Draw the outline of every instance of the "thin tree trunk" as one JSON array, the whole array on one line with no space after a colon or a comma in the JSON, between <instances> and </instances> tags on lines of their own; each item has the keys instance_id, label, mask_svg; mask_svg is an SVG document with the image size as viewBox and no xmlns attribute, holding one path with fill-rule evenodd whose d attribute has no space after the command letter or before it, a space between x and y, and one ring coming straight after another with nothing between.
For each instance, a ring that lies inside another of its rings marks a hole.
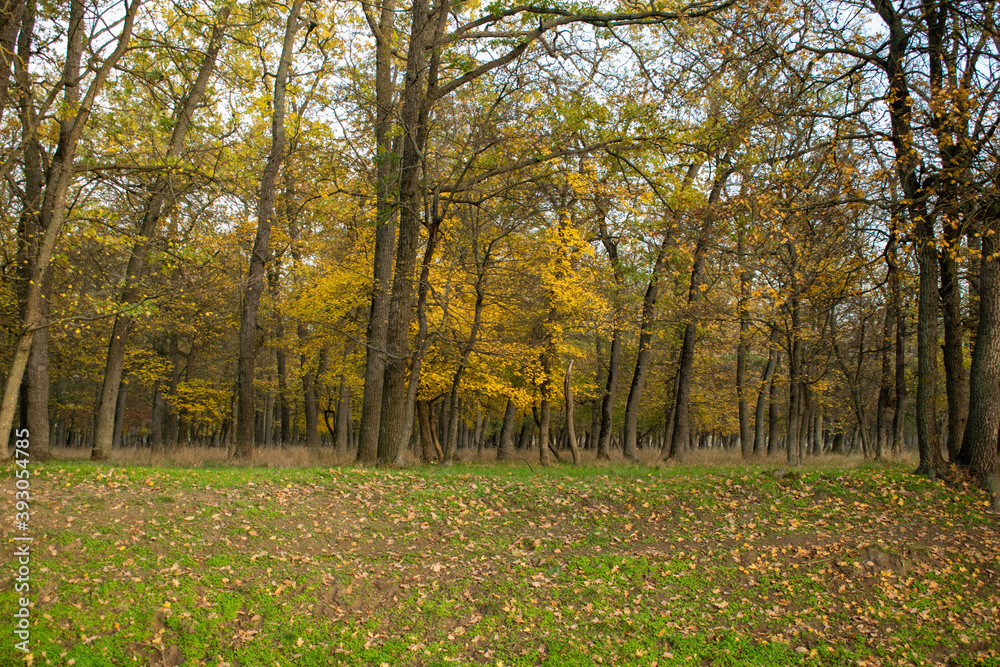
<instances>
[{"instance_id":1,"label":"thin tree trunk","mask_svg":"<svg viewBox=\"0 0 1000 667\"><path fill-rule=\"evenodd\" d=\"M474 316L468 340L462 347L460 361L453 378L449 403L451 407L445 453L445 462L451 462L455 446L459 416L458 403L462 378L477 340L481 323L485 297L485 286L487 270L489 263L489 250L479 260L478 243L473 242L473 251L476 255L478 274L475 286L476 298L474 309Z\"/></svg>"},{"instance_id":2,"label":"thin tree trunk","mask_svg":"<svg viewBox=\"0 0 1000 667\"><path fill-rule=\"evenodd\" d=\"M105 369L95 427L94 448L90 457L96 461L105 458L106 450L110 450L114 428L116 400L123 374L127 339L135 325L135 319L124 312L115 317L106 358ZM145 260L159 221L169 207L169 199L173 189L170 175L156 179L150 188L150 194L145 204L136 242L132 248L125 273L122 291L118 296L118 303L125 305L135 302L140 296L140 282L145 269ZM201 102L214 69L223 40L231 8L228 4L220 10L196 79L187 95L180 101L174 114L174 127L165 154L165 159L169 164L180 156L195 113Z\"/></svg>"},{"instance_id":3,"label":"thin tree trunk","mask_svg":"<svg viewBox=\"0 0 1000 667\"><path fill-rule=\"evenodd\" d=\"M340 387L336 417L336 425L335 446L339 448L348 449L350 438L350 427L352 408L352 403L350 386L342 378Z\"/></svg>"},{"instance_id":4,"label":"thin tree trunk","mask_svg":"<svg viewBox=\"0 0 1000 667\"><path fill-rule=\"evenodd\" d=\"M756 405L753 454L762 454L768 449L764 441L764 414L767 395L773 385L773 380L779 353L776 347L772 344L769 349L768 361L761 379Z\"/></svg>"},{"instance_id":5,"label":"thin tree trunk","mask_svg":"<svg viewBox=\"0 0 1000 667\"><path fill-rule=\"evenodd\" d=\"M876 460L882 460L884 452L889 442L889 426L887 415L893 377L892 368L889 358L889 352L892 345L892 326L894 320L891 303L885 310L881 347L881 366L880 387L878 399L876 418L876 436L874 456Z\"/></svg>"},{"instance_id":6,"label":"thin tree trunk","mask_svg":"<svg viewBox=\"0 0 1000 667\"><path fill-rule=\"evenodd\" d=\"M746 377L746 370L750 324L747 303L749 296L749 273L746 267L745 262L744 229L741 225L737 231L737 260L740 267L740 296L737 306L740 322L740 331L737 349L737 362L736 377L738 404L738 412L742 458L747 459L753 452L753 443L751 439L751 428L747 395L748 391Z\"/></svg>"},{"instance_id":7,"label":"thin tree trunk","mask_svg":"<svg viewBox=\"0 0 1000 667\"><path fill-rule=\"evenodd\" d=\"M123 439L123 435L128 392L128 383L121 383L119 390L119 394L117 398L116 417L115 421L114 436L112 442L112 448L116 447L122 447L124 444Z\"/></svg>"},{"instance_id":8,"label":"thin tree trunk","mask_svg":"<svg viewBox=\"0 0 1000 667\"><path fill-rule=\"evenodd\" d=\"M155 453L159 453L164 448L163 433L163 418L164 404L163 395L158 381L154 387L154 392L152 400L151 418L150 425L150 442L151 450Z\"/></svg>"},{"instance_id":9,"label":"thin tree trunk","mask_svg":"<svg viewBox=\"0 0 1000 667\"><path fill-rule=\"evenodd\" d=\"M617 242L612 240L602 218L601 225L601 239L610 259L615 283L615 289L611 344L607 376L601 403L600 424L596 455L598 460L610 460L610 448L613 429L613 411L620 370L624 308L622 291L624 279L618 255Z\"/></svg>"},{"instance_id":10,"label":"thin tree trunk","mask_svg":"<svg viewBox=\"0 0 1000 667\"><path fill-rule=\"evenodd\" d=\"M679 460L683 458L684 444L690 436L690 397L693 374L694 351L697 329L694 307L701 298L708 247L716 214L710 209L717 204L731 171L727 169L717 175L704 212L704 219L694 253L687 304L688 308L687 318L688 322L685 326L678 368L678 379L673 432L669 458Z\"/></svg>"},{"instance_id":11,"label":"thin tree trunk","mask_svg":"<svg viewBox=\"0 0 1000 667\"><path fill-rule=\"evenodd\" d=\"M623 442L623 451L625 459L632 462L638 462L637 445L637 427L639 410L652 352L652 328L655 315L655 307L658 296L660 275L666 267L668 236L665 234L660 246L651 277L646 289L643 302L636 362L626 406Z\"/></svg>"},{"instance_id":12,"label":"thin tree trunk","mask_svg":"<svg viewBox=\"0 0 1000 667\"><path fill-rule=\"evenodd\" d=\"M769 388L768 425L768 431L767 454L770 455L774 453L778 450L779 426L779 408L777 383L773 374L772 376ZM777 350L775 354L776 368L781 362L781 351Z\"/></svg>"},{"instance_id":13,"label":"thin tree trunk","mask_svg":"<svg viewBox=\"0 0 1000 667\"><path fill-rule=\"evenodd\" d=\"M512 457L513 451L513 428L516 411L516 407L512 399L508 398L505 410L500 434L499 445L497 456L497 461L507 461Z\"/></svg>"},{"instance_id":14,"label":"thin tree trunk","mask_svg":"<svg viewBox=\"0 0 1000 667\"><path fill-rule=\"evenodd\" d=\"M581 462L576 436L574 417L574 408L572 388L572 374L573 360L571 359L567 367L564 382L564 392L566 408L566 425L568 442L570 447L574 466L579 466Z\"/></svg>"},{"instance_id":15,"label":"thin tree trunk","mask_svg":"<svg viewBox=\"0 0 1000 667\"><path fill-rule=\"evenodd\" d=\"M295 0L289 11L282 48L274 85L270 151L261 181L257 215L258 221L257 231L250 259L247 287L243 300L238 368L238 413L235 458L247 459L253 452L255 408L254 383L257 340L257 315L261 293L264 288L265 266L269 254L268 247L274 216L276 178L284 156L285 134L285 95L292 55L294 37L300 25L298 17L304 0Z\"/></svg>"},{"instance_id":16,"label":"thin tree trunk","mask_svg":"<svg viewBox=\"0 0 1000 667\"><path fill-rule=\"evenodd\" d=\"M892 423L892 434L891 443L893 455L901 455L904 436L904 422L907 404L907 389L905 379L906 364L905 359L905 347L906 323L900 286L898 259L895 242L886 256L888 267L888 280L890 288L891 308L895 323L894 375L895 393L895 405ZM898 223L897 215L893 213L891 234L896 235Z\"/></svg>"}]
</instances>

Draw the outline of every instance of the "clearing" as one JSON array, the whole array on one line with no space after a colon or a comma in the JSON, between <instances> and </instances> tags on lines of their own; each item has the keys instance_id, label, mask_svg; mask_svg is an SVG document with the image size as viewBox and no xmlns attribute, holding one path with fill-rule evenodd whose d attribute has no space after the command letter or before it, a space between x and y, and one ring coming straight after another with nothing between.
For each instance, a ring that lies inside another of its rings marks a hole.
<instances>
[{"instance_id":1,"label":"clearing","mask_svg":"<svg viewBox=\"0 0 1000 667\"><path fill-rule=\"evenodd\" d=\"M409 470L122 467L65 461L32 465L31 653L27 664L90 666L228 665L234 667L357 665L794 665L1000 665L1000 520L987 512L986 495L968 483L935 483L909 474L910 464L804 468L789 475L770 472L774 467L606 467L531 469L519 466L426 467ZM0 607L14 610L12 532L8 526ZM26 664L6 629L0 665ZM9 516L14 516L12 471L2 473Z\"/></svg>"}]
</instances>

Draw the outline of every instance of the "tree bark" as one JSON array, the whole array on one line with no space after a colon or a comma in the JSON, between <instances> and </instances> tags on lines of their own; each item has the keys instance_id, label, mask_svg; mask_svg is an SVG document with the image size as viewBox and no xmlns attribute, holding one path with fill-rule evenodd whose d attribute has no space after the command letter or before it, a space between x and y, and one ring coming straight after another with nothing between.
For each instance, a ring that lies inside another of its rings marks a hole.
<instances>
[{"instance_id":1,"label":"tree bark","mask_svg":"<svg viewBox=\"0 0 1000 667\"><path fill-rule=\"evenodd\" d=\"M897 456L902 453L907 397L907 389L905 379L905 348L906 322L900 285L898 257L895 242L891 247L891 252L887 253L888 275L892 312L895 319L894 379L895 389L895 405L892 423L892 453ZM893 213L891 234L896 235L898 227L898 216Z\"/></svg>"},{"instance_id":2,"label":"tree bark","mask_svg":"<svg viewBox=\"0 0 1000 667\"><path fill-rule=\"evenodd\" d=\"M768 428L767 454L770 455L776 452L778 448L779 430L779 410L777 385L773 374L769 386ZM775 352L776 368L781 362L781 353L779 349Z\"/></svg>"},{"instance_id":3,"label":"tree bark","mask_svg":"<svg viewBox=\"0 0 1000 667\"><path fill-rule=\"evenodd\" d=\"M990 218L982 236L982 254L979 292L979 324L974 343L970 373L969 417L964 436L970 456L970 472L982 481L992 495L993 511L1000 511L1000 454L998 450L998 434L1000 430L1000 347L1000 240L1000 204L993 200L987 208L987 214Z\"/></svg>"},{"instance_id":4,"label":"tree bark","mask_svg":"<svg viewBox=\"0 0 1000 667\"><path fill-rule=\"evenodd\" d=\"M240 342L238 368L238 416L234 456L240 459L248 458L253 453L255 412L254 380L257 345L257 316L260 298L264 288L265 266L269 256L268 248L274 217L276 178L284 157L285 135L285 96L291 63L294 38L300 24L299 13L304 0L295 0L289 10L278 68L275 76L271 131L271 147L261 180L257 214L258 226L250 261L247 286L244 296L240 330Z\"/></svg>"},{"instance_id":5,"label":"tree bark","mask_svg":"<svg viewBox=\"0 0 1000 667\"><path fill-rule=\"evenodd\" d=\"M881 346L881 363L880 386L877 406L876 421L876 435L874 456L876 460L881 460L889 440L889 426L887 418L888 406L890 402L893 375L889 352L892 345L892 327L894 320L891 302L885 309Z\"/></svg>"},{"instance_id":6,"label":"tree bark","mask_svg":"<svg viewBox=\"0 0 1000 667\"><path fill-rule=\"evenodd\" d=\"M479 257L478 242L473 242L473 252L475 253L478 273L475 286L476 298L474 309L474 316L468 341L462 346L460 362L454 373L449 401L451 406L445 454L445 462L451 462L455 450L458 423L460 419L458 405L462 378L468 365L471 354L476 344L481 324L486 292L485 293L487 271L490 260L490 250L486 251L481 259Z\"/></svg>"},{"instance_id":7,"label":"tree bark","mask_svg":"<svg viewBox=\"0 0 1000 667\"><path fill-rule=\"evenodd\" d=\"M407 363L409 358L409 326L411 322L415 264L423 209L421 184L423 156L426 143L429 106L428 86L434 86L426 56L435 28L428 13L428 0L415 0L411 8L412 22L400 122L402 133L402 147L399 182L399 226L386 341L386 360L383 384L377 455L378 465L395 465L399 454L405 421ZM448 0L442 0L437 8L439 26L442 31L448 14Z\"/></svg>"},{"instance_id":8,"label":"tree bark","mask_svg":"<svg viewBox=\"0 0 1000 667\"><path fill-rule=\"evenodd\" d=\"M918 366L916 414L920 460L917 473L935 476L945 468L941 455L936 419L935 397L937 378L937 347L938 259L936 251L934 222L925 203L925 192L917 174L921 163L910 123L912 116L911 93L904 68L911 34L905 28L893 4L887 0L871 0L873 10L879 14L889 31L888 40L889 53L885 65L889 88L887 96L891 123L891 137L896 157L896 172L905 200L905 210L914 229L919 277L918 300L917 347Z\"/></svg>"},{"instance_id":9,"label":"tree bark","mask_svg":"<svg viewBox=\"0 0 1000 667\"><path fill-rule=\"evenodd\" d=\"M376 175L376 226L374 252L372 297L366 336L366 361L361 415L358 437L357 462L370 465L376 463L381 416L389 311L389 298L392 275L395 238L395 216L394 195L397 179L397 148L390 136L393 120L395 75L394 70L393 38L395 14L395 0L382 0L378 23L366 12L366 16L376 41L376 121L375 125Z\"/></svg>"},{"instance_id":10,"label":"tree bark","mask_svg":"<svg viewBox=\"0 0 1000 667\"><path fill-rule=\"evenodd\" d=\"M122 447L124 444L123 437L126 406L127 406L128 384L123 382L120 386L117 402L114 435L112 441L112 449L115 447Z\"/></svg>"}]
</instances>

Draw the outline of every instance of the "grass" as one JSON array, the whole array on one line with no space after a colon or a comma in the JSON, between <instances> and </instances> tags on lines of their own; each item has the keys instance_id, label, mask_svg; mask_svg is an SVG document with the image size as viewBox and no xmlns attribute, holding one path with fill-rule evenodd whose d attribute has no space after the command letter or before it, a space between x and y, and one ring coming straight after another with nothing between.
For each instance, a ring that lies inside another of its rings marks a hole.
<instances>
[{"instance_id":1,"label":"grass","mask_svg":"<svg viewBox=\"0 0 1000 667\"><path fill-rule=\"evenodd\" d=\"M345 467L299 468L214 466L199 468L63 461L32 465L32 652L27 662L34 665L198 665L256 667L272 665L874 665L1000 665L996 620L1000 615L1000 532L983 493L967 483L936 484L909 474L913 464L875 465L831 457L803 468L798 476L769 475L775 463L743 467L720 459L704 466L548 468L475 464L388 471ZM14 609L13 560L7 556L0 594L2 609ZM25 664L9 636L0 650L0 665ZM0 483L13 490L9 469Z\"/></svg>"}]
</instances>

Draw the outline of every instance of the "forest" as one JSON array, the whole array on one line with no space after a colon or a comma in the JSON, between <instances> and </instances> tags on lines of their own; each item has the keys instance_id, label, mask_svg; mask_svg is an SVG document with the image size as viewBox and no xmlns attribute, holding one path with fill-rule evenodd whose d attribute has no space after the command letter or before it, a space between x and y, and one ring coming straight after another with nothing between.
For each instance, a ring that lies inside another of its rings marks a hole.
<instances>
[{"instance_id":1,"label":"forest","mask_svg":"<svg viewBox=\"0 0 1000 667\"><path fill-rule=\"evenodd\" d=\"M4 0L0 21L0 143L2 147L0 343L4 380L0 424L5 459L14 427L30 430L33 460L70 445L101 461L118 448L215 447L243 461L256 449L292 445L336 449L365 466L457 460L468 452L501 460L682 460L691 449L722 448L746 458L777 454L793 466L818 453L855 451L875 460L916 449L921 473L934 477L966 465L1000 499L1000 145L1000 34L993 0L635 0L525 4L453 0L115 0Z\"/></svg>"}]
</instances>

